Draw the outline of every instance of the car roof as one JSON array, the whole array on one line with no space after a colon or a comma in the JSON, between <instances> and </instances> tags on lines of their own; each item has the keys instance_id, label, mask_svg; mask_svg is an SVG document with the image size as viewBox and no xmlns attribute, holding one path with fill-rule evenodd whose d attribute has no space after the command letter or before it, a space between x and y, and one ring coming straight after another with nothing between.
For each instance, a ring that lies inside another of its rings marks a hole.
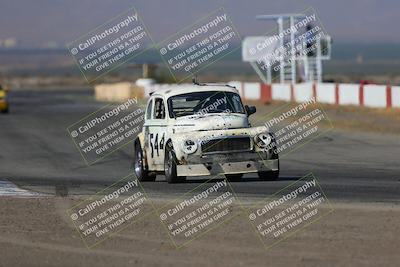
<instances>
[{"instance_id":1,"label":"car roof","mask_svg":"<svg viewBox=\"0 0 400 267\"><path fill-rule=\"evenodd\" d=\"M217 91L230 92L239 93L237 89L235 87L227 85L215 84L199 84L201 85L193 84L177 84L173 85L165 85L162 87L158 88L151 93L149 94L152 96L163 96L166 98L168 98L172 96L195 92Z\"/></svg>"}]
</instances>

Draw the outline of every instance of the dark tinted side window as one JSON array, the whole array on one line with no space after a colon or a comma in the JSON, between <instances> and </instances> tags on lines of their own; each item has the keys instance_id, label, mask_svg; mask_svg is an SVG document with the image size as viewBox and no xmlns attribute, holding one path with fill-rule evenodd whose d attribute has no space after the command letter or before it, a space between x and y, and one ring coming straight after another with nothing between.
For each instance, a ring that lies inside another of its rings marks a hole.
<instances>
[{"instance_id":1,"label":"dark tinted side window","mask_svg":"<svg viewBox=\"0 0 400 267\"><path fill-rule=\"evenodd\" d=\"M165 119L165 107L163 99L159 98L156 98L155 101L153 116L154 119Z\"/></svg>"}]
</instances>

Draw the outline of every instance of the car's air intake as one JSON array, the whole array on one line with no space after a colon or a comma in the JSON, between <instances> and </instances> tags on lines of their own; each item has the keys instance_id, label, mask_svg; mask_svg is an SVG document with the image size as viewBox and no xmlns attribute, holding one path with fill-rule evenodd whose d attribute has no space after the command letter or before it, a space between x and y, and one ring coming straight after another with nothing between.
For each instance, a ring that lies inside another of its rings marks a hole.
<instances>
[{"instance_id":1,"label":"car's air intake","mask_svg":"<svg viewBox=\"0 0 400 267\"><path fill-rule=\"evenodd\" d=\"M238 152L243 151L247 151L251 150L251 141L250 137L226 137L224 138L214 139L202 142L201 146L203 154L215 153Z\"/></svg>"}]
</instances>

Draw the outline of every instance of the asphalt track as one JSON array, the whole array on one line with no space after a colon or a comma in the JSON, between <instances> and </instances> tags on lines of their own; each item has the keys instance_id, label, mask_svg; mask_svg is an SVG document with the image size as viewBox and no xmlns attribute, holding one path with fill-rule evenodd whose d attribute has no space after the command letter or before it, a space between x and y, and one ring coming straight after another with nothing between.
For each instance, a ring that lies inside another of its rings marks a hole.
<instances>
[{"instance_id":1,"label":"asphalt track","mask_svg":"<svg viewBox=\"0 0 400 267\"><path fill-rule=\"evenodd\" d=\"M133 144L129 145L91 166L86 166L67 133L66 128L87 114L92 112L106 104L93 101L92 90L85 88L67 88L65 89L49 90L29 89L13 91L10 95L11 114L0 116L0 179L6 179L13 182L22 188L50 194L64 195L77 194L93 194L132 172ZM328 199L336 201L385 202L400 202L400 140L399 136L356 132L345 132L338 129L333 130L281 159L281 177L279 181L271 182L259 181L255 175L248 175L240 182L231 183L238 196L265 197L274 193L285 186L311 172L317 177ZM181 184L167 184L162 176L158 176L157 181L143 183L144 188L150 196L173 197L187 192L197 186L208 178L195 178Z\"/></svg>"}]
</instances>

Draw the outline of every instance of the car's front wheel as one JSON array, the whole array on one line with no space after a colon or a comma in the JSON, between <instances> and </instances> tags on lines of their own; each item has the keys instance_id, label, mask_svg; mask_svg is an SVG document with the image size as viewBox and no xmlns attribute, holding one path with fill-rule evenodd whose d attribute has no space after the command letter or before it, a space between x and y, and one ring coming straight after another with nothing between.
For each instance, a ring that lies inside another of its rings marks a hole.
<instances>
[{"instance_id":1,"label":"car's front wheel","mask_svg":"<svg viewBox=\"0 0 400 267\"><path fill-rule=\"evenodd\" d=\"M261 180L268 181L274 181L278 180L279 176L280 165L279 163L279 155L275 153L273 153L271 159L273 159L278 160L278 170L272 171L264 171L258 172L258 176ZM276 147L275 146L273 150L276 151Z\"/></svg>"},{"instance_id":2,"label":"car's front wheel","mask_svg":"<svg viewBox=\"0 0 400 267\"><path fill-rule=\"evenodd\" d=\"M170 145L167 145L166 148L164 160L164 166L166 181L169 183L175 183L182 182L184 181L186 177L178 177L177 174L177 161L175 153L173 149Z\"/></svg>"},{"instance_id":3,"label":"car's front wheel","mask_svg":"<svg viewBox=\"0 0 400 267\"><path fill-rule=\"evenodd\" d=\"M241 180L243 176L243 174L225 174L226 179L231 182L236 182L241 181Z\"/></svg>"},{"instance_id":4,"label":"car's front wheel","mask_svg":"<svg viewBox=\"0 0 400 267\"><path fill-rule=\"evenodd\" d=\"M279 177L279 170L275 171L268 171L258 172L258 175L261 180L268 181L276 181Z\"/></svg>"},{"instance_id":5,"label":"car's front wheel","mask_svg":"<svg viewBox=\"0 0 400 267\"><path fill-rule=\"evenodd\" d=\"M139 143L137 141L135 144L135 149L134 168L134 172L137 177L139 181L155 181L156 177L156 173L149 173L149 171L145 168L144 163L144 158L143 151Z\"/></svg>"}]
</instances>

